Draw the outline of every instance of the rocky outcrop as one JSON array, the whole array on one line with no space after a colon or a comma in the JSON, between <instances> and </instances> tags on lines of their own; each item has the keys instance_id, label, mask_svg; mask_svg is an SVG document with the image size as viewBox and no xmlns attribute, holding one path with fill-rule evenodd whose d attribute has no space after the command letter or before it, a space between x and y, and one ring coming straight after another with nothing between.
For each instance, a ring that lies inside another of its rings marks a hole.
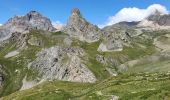
<instances>
[{"instance_id":1,"label":"rocky outcrop","mask_svg":"<svg viewBox=\"0 0 170 100\"><path fill-rule=\"evenodd\" d=\"M79 10L80 9L73 9L71 15L68 20L66 27L65 26L64 31L70 35L72 37L78 38L79 40L87 42L94 42L99 40L100 38L100 34L101 36L102 32L98 27L91 24L84 19L81 14Z\"/></svg>"},{"instance_id":2,"label":"rocky outcrop","mask_svg":"<svg viewBox=\"0 0 170 100\"><path fill-rule=\"evenodd\" d=\"M103 39L102 43L99 45L98 51L106 52L117 51L121 51L126 44L126 46L130 45L130 38L131 38L130 34L123 29L115 28L115 26L109 26L103 29L104 33L102 37Z\"/></svg>"},{"instance_id":3,"label":"rocky outcrop","mask_svg":"<svg viewBox=\"0 0 170 100\"><path fill-rule=\"evenodd\" d=\"M123 49L122 42L118 40L116 40L116 41L112 39L113 40L107 41L104 43L104 42L100 44L97 50L98 51L103 52L107 52L118 51L122 51Z\"/></svg>"},{"instance_id":4,"label":"rocky outcrop","mask_svg":"<svg viewBox=\"0 0 170 100\"><path fill-rule=\"evenodd\" d=\"M11 37L9 39L10 42L16 43L16 48L20 49L24 49L22 48L26 47L27 43L26 40L28 39L28 35L26 34L24 34L16 32L14 33L12 33ZM8 41L8 40L7 39L7 41Z\"/></svg>"},{"instance_id":5,"label":"rocky outcrop","mask_svg":"<svg viewBox=\"0 0 170 100\"><path fill-rule=\"evenodd\" d=\"M20 91L23 90L29 89L33 87L42 83L43 82L45 81L43 80L39 81L41 82L33 81L27 81L26 77L27 79L26 75L22 81L22 88L21 86Z\"/></svg>"},{"instance_id":6,"label":"rocky outcrop","mask_svg":"<svg viewBox=\"0 0 170 100\"><path fill-rule=\"evenodd\" d=\"M125 28L129 27L133 27L137 25L139 23L137 22L123 22L118 25L115 25L106 27L102 30L86 21L82 16L79 10L80 9L74 9L73 8L72 13L68 20L66 27L64 29L65 32L67 33L72 37L78 38L79 40L89 42L95 42L99 40L99 39L103 40L98 49L98 51L105 52L117 51L121 51L122 50L124 45L129 45L129 42L130 34L123 29L119 29L123 24Z\"/></svg>"},{"instance_id":7,"label":"rocky outcrop","mask_svg":"<svg viewBox=\"0 0 170 100\"><path fill-rule=\"evenodd\" d=\"M102 64L107 64L106 58L104 56L100 55L96 55L96 60Z\"/></svg>"},{"instance_id":8,"label":"rocky outcrop","mask_svg":"<svg viewBox=\"0 0 170 100\"><path fill-rule=\"evenodd\" d=\"M40 77L42 77L42 79L53 80L55 79L60 80L70 81L79 82L88 82L92 83L96 81L96 79L92 72L87 68L86 69L86 65L83 64L80 58L81 57L84 55L84 51L82 49L78 48L68 48L56 46L57 47L52 47L48 49L45 49L40 52L37 54L37 58L31 64L30 68L34 69L38 71Z\"/></svg>"},{"instance_id":9,"label":"rocky outcrop","mask_svg":"<svg viewBox=\"0 0 170 100\"><path fill-rule=\"evenodd\" d=\"M31 30L38 30L51 31L55 31L55 29L52 25L50 20L47 18L43 16L39 13L35 11L32 11L30 12L24 16L16 16L8 20L7 23L6 23L2 26L0 28L0 39L1 41L6 39L12 36L11 35L11 34L16 32L21 33L27 33Z\"/></svg>"},{"instance_id":10,"label":"rocky outcrop","mask_svg":"<svg viewBox=\"0 0 170 100\"><path fill-rule=\"evenodd\" d=\"M148 17L141 21L138 25L138 26L142 27L140 26L145 27L149 27L154 29L158 29L156 30L161 29L170 29L170 14L161 14L160 12L156 11L156 12Z\"/></svg>"},{"instance_id":11,"label":"rocky outcrop","mask_svg":"<svg viewBox=\"0 0 170 100\"><path fill-rule=\"evenodd\" d=\"M12 51L5 55L4 58L8 58L13 57L19 54L20 53L16 50L14 51Z\"/></svg>"},{"instance_id":12,"label":"rocky outcrop","mask_svg":"<svg viewBox=\"0 0 170 100\"><path fill-rule=\"evenodd\" d=\"M170 26L170 14L166 14L162 15L158 13L154 14L148 17L147 20L150 21L154 22L154 23L159 25L162 26Z\"/></svg>"}]
</instances>

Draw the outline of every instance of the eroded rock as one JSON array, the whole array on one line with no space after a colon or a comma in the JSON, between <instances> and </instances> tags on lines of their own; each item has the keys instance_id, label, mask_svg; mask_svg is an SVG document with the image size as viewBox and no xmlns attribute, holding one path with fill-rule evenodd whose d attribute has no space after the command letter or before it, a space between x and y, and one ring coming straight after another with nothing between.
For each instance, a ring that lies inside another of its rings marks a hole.
<instances>
[{"instance_id":1,"label":"eroded rock","mask_svg":"<svg viewBox=\"0 0 170 100\"><path fill-rule=\"evenodd\" d=\"M73 9L71 15L68 20L67 24L64 30L67 33L72 37L76 38L82 41L89 42L94 42L99 40L102 33L102 32L98 27L91 24L84 19L81 14L79 10L80 9Z\"/></svg>"},{"instance_id":2,"label":"eroded rock","mask_svg":"<svg viewBox=\"0 0 170 100\"><path fill-rule=\"evenodd\" d=\"M84 55L84 51L82 49L78 48L67 48L56 46L57 47L52 47L48 49L45 49L40 52L37 54L37 58L32 62L31 67L32 68L38 71L39 75L44 79L51 80L57 79L58 80L72 81L77 82L88 82L92 83L96 81L96 79L92 72L82 63L80 57L82 57Z\"/></svg>"},{"instance_id":3,"label":"eroded rock","mask_svg":"<svg viewBox=\"0 0 170 100\"><path fill-rule=\"evenodd\" d=\"M11 38L12 33L15 33L16 32L24 34L25 33L29 33L30 30L38 30L51 31L55 31L55 29L51 23L51 21L47 18L43 16L39 13L35 11L32 11L30 12L24 16L16 16L8 20L4 25L0 27L0 40L2 41L9 38L10 36Z\"/></svg>"}]
</instances>

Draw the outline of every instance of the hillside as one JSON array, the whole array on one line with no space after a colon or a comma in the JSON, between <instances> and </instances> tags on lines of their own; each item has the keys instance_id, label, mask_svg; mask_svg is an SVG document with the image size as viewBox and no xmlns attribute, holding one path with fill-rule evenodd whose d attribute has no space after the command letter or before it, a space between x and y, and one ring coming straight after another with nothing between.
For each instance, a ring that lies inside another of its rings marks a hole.
<instances>
[{"instance_id":1,"label":"hillside","mask_svg":"<svg viewBox=\"0 0 170 100\"><path fill-rule=\"evenodd\" d=\"M34 10L23 16L16 16L8 20L4 25L0 26L0 95L2 100L38 100L36 99L45 100L120 100L132 100L147 99L151 100L170 99L170 84L169 86L170 78L170 65L169 67L170 59L170 30L169 26L170 15L158 15L157 13L139 22L121 22L101 29L87 21L82 15L79 9L73 9L66 25L60 31L54 28L50 20ZM159 26L153 26L153 23L158 23ZM152 22L152 25L144 22L148 22ZM160 24L164 22L166 19L166 23Z\"/></svg>"}]
</instances>

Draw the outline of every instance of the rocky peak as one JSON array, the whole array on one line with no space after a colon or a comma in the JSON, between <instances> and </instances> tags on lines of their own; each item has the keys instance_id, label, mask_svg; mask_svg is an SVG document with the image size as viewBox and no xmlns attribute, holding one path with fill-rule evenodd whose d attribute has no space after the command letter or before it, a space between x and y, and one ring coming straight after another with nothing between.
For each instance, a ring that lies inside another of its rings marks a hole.
<instances>
[{"instance_id":1,"label":"rocky peak","mask_svg":"<svg viewBox=\"0 0 170 100\"><path fill-rule=\"evenodd\" d=\"M35 11L31 11L26 15L37 16L42 16L39 12Z\"/></svg>"},{"instance_id":2,"label":"rocky peak","mask_svg":"<svg viewBox=\"0 0 170 100\"><path fill-rule=\"evenodd\" d=\"M156 10L154 14L150 15L147 19L148 21L152 21L152 22L161 26L170 26L170 14L162 14L158 11Z\"/></svg>"},{"instance_id":3,"label":"rocky peak","mask_svg":"<svg viewBox=\"0 0 170 100\"><path fill-rule=\"evenodd\" d=\"M137 25L140 27L144 27L158 30L159 29L170 29L170 14L163 14L157 10L155 12L143 20Z\"/></svg>"},{"instance_id":4,"label":"rocky peak","mask_svg":"<svg viewBox=\"0 0 170 100\"><path fill-rule=\"evenodd\" d=\"M146 18L147 20L151 21L155 21L161 16L161 12L160 12L156 10L155 12Z\"/></svg>"},{"instance_id":5,"label":"rocky peak","mask_svg":"<svg viewBox=\"0 0 170 100\"><path fill-rule=\"evenodd\" d=\"M39 12L35 11L31 11L25 16L29 18L29 19L37 17L42 17L42 16Z\"/></svg>"},{"instance_id":6,"label":"rocky peak","mask_svg":"<svg viewBox=\"0 0 170 100\"><path fill-rule=\"evenodd\" d=\"M0 32L0 38L2 41L2 38L10 37L12 33L18 32L21 33L29 33L29 31L33 29L36 30L52 31L55 31L55 29L51 23L51 21L47 18L43 16L39 13L35 11L30 11L29 13L24 16L16 16L8 20L7 23L6 23L1 27Z\"/></svg>"},{"instance_id":7,"label":"rocky peak","mask_svg":"<svg viewBox=\"0 0 170 100\"><path fill-rule=\"evenodd\" d=\"M155 10L154 14L157 15L161 15L163 13L159 12L161 11Z\"/></svg>"},{"instance_id":8,"label":"rocky peak","mask_svg":"<svg viewBox=\"0 0 170 100\"><path fill-rule=\"evenodd\" d=\"M68 20L67 24L64 30L67 33L72 37L78 38L79 40L87 42L93 42L98 41L100 37L101 31L97 26L91 24L82 17L80 12L79 9L76 8L72 10L71 15Z\"/></svg>"},{"instance_id":9,"label":"rocky peak","mask_svg":"<svg viewBox=\"0 0 170 100\"><path fill-rule=\"evenodd\" d=\"M75 8L73 9L71 14L74 16L76 15L77 16L81 16L80 10L77 8Z\"/></svg>"}]
</instances>

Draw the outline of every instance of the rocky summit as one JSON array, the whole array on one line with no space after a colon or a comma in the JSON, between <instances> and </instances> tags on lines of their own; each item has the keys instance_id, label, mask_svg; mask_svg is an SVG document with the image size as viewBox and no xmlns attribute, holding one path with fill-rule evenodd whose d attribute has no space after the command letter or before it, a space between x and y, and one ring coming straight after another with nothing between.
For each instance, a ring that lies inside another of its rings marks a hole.
<instances>
[{"instance_id":1,"label":"rocky summit","mask_svg":"<svg viewBox=\"0 0 170 100\"><path fill-rule=\"evenodd\" d=\"M156 12L152 14L143 20L139 23L139 26L146 27L150 27L156 29L170 29L169 25L170 27L170 14L163 14L158 11L156 11Z\"/></svg>"},{"instance_id":2,"label":"rocky summit","mask_svg":"<svg viewBox=\"0 0 170 100\"><path fill-rule=\"evenodd\" d=\"M162 14L157 11L158 12L156 12L148 17L147 19L148 21L152 21L157 24L161 26L170 26L170 15L168 14Z\"/></svg>"},{"instance_id":3,"label":"rocky summit","mask_svg":"<svg viewBox=\"0 0 170 100\"><path fill-rule=\"evenodd\" d=\"M79 10L79 9L76 8L72 10L71 15L68 20L67 24L64 30L65 30L65 32L69 34L72 37L78 38L79 40L87 42L94 42L99 40L102 33L102 31L96 26L91 24L84 19Z\"/></svg>"},{"instance_id":4,"label":"rocky summit","mask_svg":"<svg viewBox=\"0 0 170 100\"><path fill-rule=\"evenodd\" d=\"M154 13L140 21L134 22L128 22L124 21L105 27L101 29L87 21L86 20L81 13L79 9L76 8L72 10L67 22L62 28L61 30L56 30L53 26L48 18L35 11L31 11L24 16L16 16L8 20L4 25L0 26L0 96L2 100L120 100L169 100L170 96L170 65L169 67L170 59L170 22L169 24L170 19L169 14L164 14L157 12Z\"/></svg>"},{"instance_id":5,"label":"rocky summit","mask_svg":"<svg viewBox=\"0 0 170 100\"><path fill-rule=\"evenodd\" d=\"M16 16L8 20L5 24L0 27L0 39L3 40L4 40L10 37L12 33L18 32L19 33L29 33L29 31L33 29L38 30L51 31L55 31L55 29L52 25L50 20L48 18L44 17L39 13L35 11L30 11L29 13L24 16Z\"/></svg>"}]
</instances>

